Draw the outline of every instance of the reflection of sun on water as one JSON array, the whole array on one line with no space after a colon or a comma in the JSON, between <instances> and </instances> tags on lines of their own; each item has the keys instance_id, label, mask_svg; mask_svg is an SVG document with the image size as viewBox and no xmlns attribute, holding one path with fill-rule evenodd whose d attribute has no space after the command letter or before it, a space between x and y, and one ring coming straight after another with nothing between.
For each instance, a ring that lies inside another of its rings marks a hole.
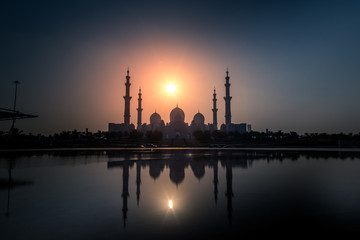
<instances>
[{"instance_id":1,"label":"reflection of sun on water","mask_svg":"<svg viewBox=\"0 0 360 240\"><path fill-rule=\"evenodd\" d=\"M168 205L171 210L173 208L173 204L172 200L169 200Z\"/></svg>"}]
</instances>

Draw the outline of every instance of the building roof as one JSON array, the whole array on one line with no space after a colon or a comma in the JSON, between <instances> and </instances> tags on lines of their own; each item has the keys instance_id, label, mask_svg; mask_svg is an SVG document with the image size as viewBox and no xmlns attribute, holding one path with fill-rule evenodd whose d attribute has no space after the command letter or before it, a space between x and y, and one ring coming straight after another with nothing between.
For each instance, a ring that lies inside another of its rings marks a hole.
<instances>
[{"instance_id":1,"label":"building roof","mask_svg":"<svg viewBox=\"0 0 360 240\"><path fill-rule=\"evenodd\" d=\"M154 113L150 116L150 124L160 124L161 122L161 116L157 113L156 112Z\"/></svg>"},{"instance_id":2,"label":"building roof","mask_svg":"<svg viewBox=\"0 0 360 240\"><path fill-rule=\"evenodd\" d=\"M18 111L14 111L9 109L1 108L0 109L0 121L10 120L17 119L32 118L39 117L35 115L25 114Z\"/></svg>"},{"instance_id":3,"label":"building roof","mask_svg":"<svg viewBox=\"0 0 360 240\"><path fill-rule=\"evenodd\" d=\"M177 106L177 107L172 110L170 114L170 122L184 122L185 118L185 114L183 110Z\"/></svg>"},{"instance_id":4,"label":"building roof","mask_svg":"<svg viewBox=\"0 0 360 240\"><path fill-rule=\"evenodd\" d=\"M193 120L195 124L200 125L205 123L205 119L204 115L199 112L195 114Z\"/></svg>"}]
</instances>

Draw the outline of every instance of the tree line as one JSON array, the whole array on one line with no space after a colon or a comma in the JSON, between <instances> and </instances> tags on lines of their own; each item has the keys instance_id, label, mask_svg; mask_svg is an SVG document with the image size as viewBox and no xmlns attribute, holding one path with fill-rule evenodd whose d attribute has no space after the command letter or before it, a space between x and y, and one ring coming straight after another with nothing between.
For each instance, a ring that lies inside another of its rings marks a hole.
<instances>
[{"instance_id":1,"label":"tree line","mask_svg":"<svg viewBox=\"0 0 360 240\"><path fill-rule=\"evenodd\" d=\"M281 131L273 132L261 132L253 131L244 133L234 132L212 131L194 131L191 136L183 141L182 143L187 146L224 147L228 146L233 147L250 146L283 146L306 147L360 147L360 133L356 134L349 134L339 133L335 134L321 133L311 133L299 134L295 132L290 132L286 133ZM10 134L0 131L0 148L6 148L29 147L70 147L77 146L92 147L121 146L125 147L132 146L141 146L147 144L155 144L159 146L171 145L174 141L165 138L162 132L156 131L139 132L135 130L128 132L114 132L100 131L94 132L72 130L74 131L64 131L46 136L39 134L35 135L31 133L27 134L20 132L14 134Z\"/></svg>"}]
</instances>

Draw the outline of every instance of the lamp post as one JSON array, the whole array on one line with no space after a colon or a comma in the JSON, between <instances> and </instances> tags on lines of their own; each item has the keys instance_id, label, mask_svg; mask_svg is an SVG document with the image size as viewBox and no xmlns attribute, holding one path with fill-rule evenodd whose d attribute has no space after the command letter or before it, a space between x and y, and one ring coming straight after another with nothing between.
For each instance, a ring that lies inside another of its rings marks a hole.
<instances>
[{"instance_id":1,"label":"lamp post","mask_svg":"<svg viewBox=\"0 0 360 240\"><path fill-rule=\"evenodd\" d=\"M12 125L10 131L12 133L14 133L14 126L16 118L16 108L17 94L17 90L18 84L21 82L17 81L14 81L15 85L15 96L14 101L13 116L13 120Z\"/></svg>"}]
</instances>

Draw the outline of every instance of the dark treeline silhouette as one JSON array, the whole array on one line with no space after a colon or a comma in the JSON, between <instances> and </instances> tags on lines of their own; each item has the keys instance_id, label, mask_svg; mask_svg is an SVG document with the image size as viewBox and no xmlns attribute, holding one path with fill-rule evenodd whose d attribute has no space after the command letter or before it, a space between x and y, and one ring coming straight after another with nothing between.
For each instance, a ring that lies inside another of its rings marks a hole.
<instances>
[{"instance_id":1,"label":"dark treeline silhouette","mask_svg":"<svg viewBox=\"0 0 360 240\"><path fill-rule=\"evenodd\" d=\"M360 147L360 133L356 134L349 134L339 133L335 134L319 133L306 133L302 135L295 132L286 133L281 131L273 132L269 131L265 132L260 132L254 131L246 133L215 131L194 131L191 137L184 139L169 139L159 131L149 131L144 134L135 130L128 132L111 132L99 131L94 133L87 131L83 132L75 130L71 131L64 131L51 135L46 136L42 135L25 134L20 131L15 134L11 134L0 131L0 148L4 149L9 148L40 148L63 147L144 147L165 146L216 147L339 147L343 148L354 147Z\"/></svg>"}]
</instances>

